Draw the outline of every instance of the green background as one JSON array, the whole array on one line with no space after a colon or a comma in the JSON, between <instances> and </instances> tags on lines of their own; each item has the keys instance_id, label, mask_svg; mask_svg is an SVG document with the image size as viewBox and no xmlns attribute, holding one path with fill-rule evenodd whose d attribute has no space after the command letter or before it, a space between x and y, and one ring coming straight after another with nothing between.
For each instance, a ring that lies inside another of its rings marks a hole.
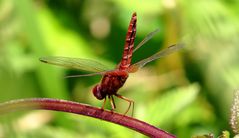
<instances>
[{"instance_id":1,"label":"green background","mask_svg":"<svg viewBox=\"0 0 239 138\"><path fill-rule=\"evenodd\" d=\"M137 26L136 45L149 33L158 28L161 31L133 55L134 63L155 53L161 49L176 43L185 43L184 49L166 57L151 63L136 73L131 74L125 85L118 93L135 101L135 112L134 117L147 122L182 138L211 133L218 135L224 130L230 130L229 123L231 100L234 92L239 86L239 4L238 0L202 0L198 1L186 0L69 0L55 1L51 0L0 0L0 102L23 98L46 97L71 100L100 107L103 102L96 99L91 92L92 87L100 81L100 76L96 76L76 78L63 78L67 76L87 73L79 71L48 65L40 62L38 58L46 56L57 56L76 57L92 59L102 62L112 68L120 61L126 34L131 15L135 10L138 19ZM59 113L51 111L42 111L22 111L0 116L0 137L17 138L73 138L77 137L92 138L110 137L115 138L122 138L129 137L140 138L144 136L126 128L117 125L87 117L65 113ZM119 99L115 99L117 108L116 112L122 113L127 109L128 103ZM106 105L109 110L110 105Z\"/></svg>"}]
</instances>

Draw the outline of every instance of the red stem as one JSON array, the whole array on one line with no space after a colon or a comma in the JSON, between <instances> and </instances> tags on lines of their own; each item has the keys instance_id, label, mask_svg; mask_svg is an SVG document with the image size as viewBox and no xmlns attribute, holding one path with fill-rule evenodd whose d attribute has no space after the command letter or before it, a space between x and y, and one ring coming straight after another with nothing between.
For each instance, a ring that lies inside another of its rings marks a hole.
<instances>
[{"instance_id":1,"label":"red stem","mask_svg":"<svg viewBox=\"0 0 239 138\"><path fill-rule=\"evenodd\" d=\"M47 98L33 98L31 99L26 99L14 100L0 104L0 114L4 113L21 109L41 109L59 111L73 113L83 115L100 119L107 121L124 126L139 132L147 136L157 138L175 138L177 137L165 131L159 129L151 125L137 119L123 115L109 111L103 110L102 109L83 104L70 101L53 99Z\"/></svg>"}]
</instances>

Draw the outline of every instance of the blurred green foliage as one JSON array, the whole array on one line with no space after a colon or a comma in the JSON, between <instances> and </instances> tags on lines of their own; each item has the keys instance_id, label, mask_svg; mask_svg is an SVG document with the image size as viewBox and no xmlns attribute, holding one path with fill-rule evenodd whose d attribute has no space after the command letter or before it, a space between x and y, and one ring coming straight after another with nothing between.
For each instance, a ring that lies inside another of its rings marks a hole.
<instances>
[{"instance_id":1,"label":"blurred green foliage","mask_svg":"<svg viewBox=\"0 0 239 138\"><path fill-rule=\"evenodd\" d=\"M132 0L105 0L101 1L95 0L63 0L59 1L47 0L0 0L0 101L2 102L14 99L36 97L48 97L72 100L101 107L102 102L94 98L91 92L93 85L100 81L100 77L86 77L65 79L64 76L85 73L39 63L39 57L51 55L86 58L97 60L106 64L113 68L121 58L127 27L133 11L137 12L138 18L136 44L140 42L146 34L158 28L161 32L134 54L133 63L151 55L162 48L178 42L185 43L185 49L148 65L140 71L130 76L125 85L119 92L123 95L134 100L136 104L135 117L161 128L182 138L212 133L217 136L224 130L229 130L229 113L233 90L239 88L239 15L239 2L235 0L214 0L210 1L204 0L199 1L183 0L150 0L146 1ZM144 136L126 128L99 120L71 114L41 111L30 111L2 115L0 119L0 137L17 138L33 137L38 138L70 138L76 137L95 138L112 137L116 138L131 137L139 138ZM127 107L127 103L116 98L117 112L123 113Z\"/></svg>"}]
</instances>

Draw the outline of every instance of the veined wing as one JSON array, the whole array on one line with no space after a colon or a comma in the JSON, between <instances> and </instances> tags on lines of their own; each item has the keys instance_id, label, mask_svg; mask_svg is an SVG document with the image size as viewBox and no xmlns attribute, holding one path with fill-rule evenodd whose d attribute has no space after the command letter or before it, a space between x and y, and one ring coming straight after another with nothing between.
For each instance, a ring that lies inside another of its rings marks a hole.
<instances>
[{"instance_id":1,"label":"veined wing","mask_svg":"<svg viewBox=\"0 0 239 138\"><path fill-rule=\"evenodd\" d=\"M43 57L39 59L42 62L55 65L62 66L68 68L80 70L91 72L105 72L111 69L108 68L108 67L96 61L88 59L75 58L65 57Z\"/></svg>"},{"instance_id":2,"label":"veined wing","mask_svg":"<svg viewBox=\"0 0 239 138\"><path fill-rule=\"evenodd\" d=\"M134 52L142 46L148 41L157 33L159 32L159 29L154 30L153 32L151 32L148 34L146 36L135 48L133 51Z\"/></svg>"},{"instance_id":3,"label":"veined wing","mask_svg":"<svg viewBox=\"0 0 239 138\"><path fill-rule=\"evenodd\" d=\"M152 61L166 56L182 48L183 48L183 44L174 44L176 45L169 46L169 47L158 52L151 56L136 63L130 66L129 71L130 73L134 73L135 72L139 69L146 65L148 63Z\"/></svg>"}]
</instances>

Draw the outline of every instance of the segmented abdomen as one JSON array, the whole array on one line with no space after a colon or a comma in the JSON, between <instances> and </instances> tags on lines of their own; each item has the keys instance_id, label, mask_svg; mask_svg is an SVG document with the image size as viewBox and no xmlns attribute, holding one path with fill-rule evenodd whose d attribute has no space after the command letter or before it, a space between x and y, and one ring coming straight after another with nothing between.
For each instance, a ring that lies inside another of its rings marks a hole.
<instances>
[{"instance_id":1,"label":"segmented abdomen","mask_svg":"<svg viewBox=\"0 0 239 138\"><path fill-rule=\"evenodd\" d=\"M132 57L133 50L135 37L136 33L136 27L137 17L135 11L132 15L132 17L129 25L128 30L126 37L124 49L123 55L120 63L119 68L121 70L125 70L130 66Z\"/></svg>"}]
</instances>

